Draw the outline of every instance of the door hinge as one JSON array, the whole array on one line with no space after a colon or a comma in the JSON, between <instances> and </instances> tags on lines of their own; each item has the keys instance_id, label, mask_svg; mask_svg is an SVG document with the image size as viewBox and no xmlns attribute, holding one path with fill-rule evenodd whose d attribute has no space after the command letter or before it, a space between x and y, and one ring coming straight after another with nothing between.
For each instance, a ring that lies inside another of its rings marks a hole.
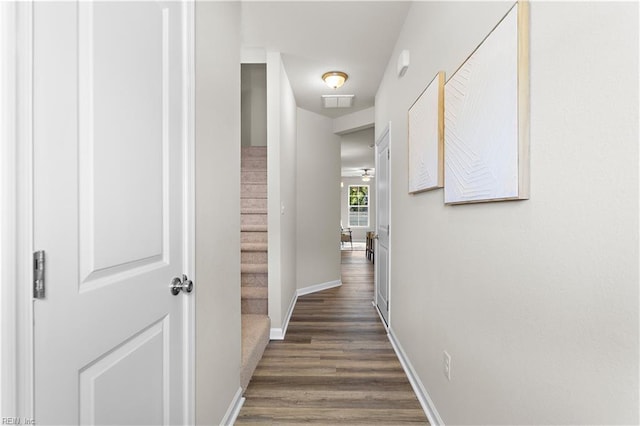
<instances>
[{"instance_id":1,"label":"door hinge","mask_svg":"<svg viewBox=\"0 0 640 426\"><path fill-rule=\"evenodd\" d=\"M33 276L33 297L36 299L43 299L45 296L45 252L42 250L34 253Z\"/></svg>"},{"instance_id":2,"label":"door hinge","mask_svg":"<svg viewBox=\"0 0 640 426\"><path fill-rule=\"evenodd\" d=\"M390 158L390 150L387 150L388 158L389 160Z\"/></svg>"}]
</instances>

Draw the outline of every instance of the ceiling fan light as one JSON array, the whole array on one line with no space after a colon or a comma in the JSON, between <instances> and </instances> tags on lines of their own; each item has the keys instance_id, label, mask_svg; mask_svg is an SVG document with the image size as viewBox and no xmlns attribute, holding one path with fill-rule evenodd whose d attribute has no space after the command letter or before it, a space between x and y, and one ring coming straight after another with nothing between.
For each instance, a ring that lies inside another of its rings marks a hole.
<instances>
[{"instance_id":1,"label":"ceiling fan light","mask_svg":"<svg viewBox=\"0 0 640 426\"><path fill-rule=\"evenodd\" d=\"M348 78L348 76L346 73L339 71L332 71L330 72L326 72L322 77L323 81L331 88L336 89L342 86Z\"/></svg>"}]
</instances>

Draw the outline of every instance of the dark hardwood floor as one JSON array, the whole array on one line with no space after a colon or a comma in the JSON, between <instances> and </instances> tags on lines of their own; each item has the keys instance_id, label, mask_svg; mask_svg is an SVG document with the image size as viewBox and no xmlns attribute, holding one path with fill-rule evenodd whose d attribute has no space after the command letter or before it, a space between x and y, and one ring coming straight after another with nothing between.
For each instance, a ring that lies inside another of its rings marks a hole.
<instances>
[{"instance_id":1,"label":"dark hardwood floor","mask_svg":"<svg viewBox=\"0 0 640 426\"><path fill-rule=\"evenodd\" d=\"M284 423L363 424L394 424L411 423L428 424L427 420L386 335L377 313L371 302L373 298L373 265L366 259L364 251L342 251L342 286L332 289L300 297L291 318L285 340L270 342L245 393L246 400L235 424L260 423L280 424Z\"/></svg>"}]
</instances>

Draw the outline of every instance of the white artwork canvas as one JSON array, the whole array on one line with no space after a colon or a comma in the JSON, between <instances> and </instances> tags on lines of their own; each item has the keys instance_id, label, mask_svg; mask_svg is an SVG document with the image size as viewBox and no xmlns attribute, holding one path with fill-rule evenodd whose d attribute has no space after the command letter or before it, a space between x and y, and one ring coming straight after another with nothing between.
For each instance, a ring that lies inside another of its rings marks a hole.
<instances>
[{"instance_id":1,"label":"white artwork canvas","mask_svg":"<svg viewBox=\"0 0 640 426\"><path fill-rule=\"evenodd\" d=\"M445 84L445 139L444 143L445 159L445 203L449 204L519 199L528 197L528 188L523 190L524 174L529 172L519 163L527 161L524 148L529 152L526 138L520 138L519 118L523 112L519 108L523 99L519 98L519 79L520 65L518 7L517 3L489 35ZM528 83L527 79L520 84Z\"/></svg>"},{"instance_id":2,"label":"white artwork canvas","mask_svg":"<svg viewBox=\"0 0 640 426\"><path fill-rule=\"evenodd\" d=\"M444 72L439 72L409 109L408 115L409 143L409 192L414 193L443 187L443 141L444 137L443 130L443 122Z\"/></svg>"}]
</instances>

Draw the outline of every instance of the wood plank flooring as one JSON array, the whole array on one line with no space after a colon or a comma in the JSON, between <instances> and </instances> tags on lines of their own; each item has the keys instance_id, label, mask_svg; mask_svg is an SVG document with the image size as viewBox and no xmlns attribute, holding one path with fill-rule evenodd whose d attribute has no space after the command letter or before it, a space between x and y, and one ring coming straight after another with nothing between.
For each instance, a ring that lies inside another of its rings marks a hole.
<instances>
[{"instance_id":1,"label":"wood plank flooring","mask_svg":"<svg viewBox=\"0 0 640 426\"><path fill-rule=\"evenodd\" d=\"M246 400L235 424L261 423L274 424L384 424L393 425L407 423L429 424L386 335L377 313L371 303L373 296L373 265L365 259L365 251L342 251L342 286L298 298L284 341L270 341L245 393Z\"/></svg>"}]
</instances>

